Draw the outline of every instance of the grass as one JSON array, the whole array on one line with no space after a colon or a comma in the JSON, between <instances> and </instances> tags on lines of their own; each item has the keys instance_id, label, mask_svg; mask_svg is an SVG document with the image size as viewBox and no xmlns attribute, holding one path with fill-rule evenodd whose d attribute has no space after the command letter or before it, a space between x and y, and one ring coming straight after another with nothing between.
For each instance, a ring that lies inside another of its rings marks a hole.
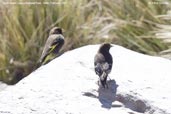
<instances>
[{"instance_id":1,"label":"grass","mask_svg":"<svg viewBox=\"0 0 171 114\"><path fill-rule=\"evenodd\" d=\"M66 42L62 51L63 52L85 45L92 44L101 43L106 41L124 46L127 48L143 53L152 55L156 55L159 53L169 49L171 45L168 37L165 33L169 33L171 21L170 22L169 12L170 6L163 4L149 4L149 0L132 0L130 1L126 0L122 0L118 1L114 0L109 1L107 0L99 1L101 0L74 0L76 1L68 0L58 0L57 4L43 4L43 1L41 0L41 4L33 5L22 5L18 4L12 5L8 4L0 6L0 15L1 17L0 22L0 80L6 83L11 84L15 84L20 80L38 67L37 63L40 56L50 28L57 26L62 27L66 31L64 35ZM22 0L23 3L27 0Z\"/></svg>"}]
</instances>

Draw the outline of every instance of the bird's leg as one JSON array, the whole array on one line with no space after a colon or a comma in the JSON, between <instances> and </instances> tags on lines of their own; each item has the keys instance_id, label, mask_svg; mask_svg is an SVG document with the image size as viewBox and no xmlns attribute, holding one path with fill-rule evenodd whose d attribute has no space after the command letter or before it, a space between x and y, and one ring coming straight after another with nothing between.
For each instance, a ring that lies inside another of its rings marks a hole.
<instances>
[{"instance_id":1,"label":"bird's leg","mask_svg":"<svg viewBox=\"0 0 171 114\"><path fill-rule=\"evenodd\" d=\"M109 88L107 82L105 85L107 87L104 87L108 89Z\"/></svg>"},{"instance_id":2,"label":"bird's leg","mask_svg":"<svg viewBox=\"0 0 171 114\"><path fill-rule=\"evenodd\" d=\"M97 84L99 87L100 85L100 81L98 79Z\"/></svg>"}]
</instances>

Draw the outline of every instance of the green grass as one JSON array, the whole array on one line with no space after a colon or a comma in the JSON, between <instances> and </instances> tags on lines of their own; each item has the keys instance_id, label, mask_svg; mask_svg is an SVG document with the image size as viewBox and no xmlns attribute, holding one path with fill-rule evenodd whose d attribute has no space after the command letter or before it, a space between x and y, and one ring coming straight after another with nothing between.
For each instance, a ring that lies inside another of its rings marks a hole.
<instances>
[{"instance_id":1,"label":"green grass","mask_svg":"<svg viewBox=\"0 0 171 114\"><path fill-rule=\"evenodd\" d=\"M0 22L0 79L6 83L11 84L17 83L20 79L24 77L37 68L37 63L40 56L50 28L54 26L59 26L65 30L64 35L66 41L62 52L64 52L84 45L101 43L106 41L124 46L127 48L143 53L152 55L156 55L162 51L166 50L170 48L170 42L166 41L167 37L164 35L162 39L157 37L156 34L160 34L164 31L168 32L171 22L164 17L168 17L167 13L170 7L162 4L155 5L153 4L149 4L149 0L120 0L118 3L117 0L102 0L104 1L96 0L59 0L57 1L62 4L50 5L43 4L37 5L0 5L0 15L1 17ZM39 1L43 2L42 0Z\"/></svg>"}]
</instances>

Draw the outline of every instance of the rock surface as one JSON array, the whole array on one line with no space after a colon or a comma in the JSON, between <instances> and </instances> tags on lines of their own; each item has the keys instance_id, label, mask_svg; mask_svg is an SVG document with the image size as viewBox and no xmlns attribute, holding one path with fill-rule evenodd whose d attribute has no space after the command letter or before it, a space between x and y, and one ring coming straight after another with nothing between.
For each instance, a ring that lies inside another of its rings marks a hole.
<instances>
[{"instance_id":1,"label":"rock surface","mask_svg":"<svg viewBox=\"0 0 171 114\"><path fill-rule=\"evenodd\" d=\"M14 86L11 86L0 92L0 114L66 114L86 114L90 113L91 114L95 113L102 114L114 114L112 113L121 114L139 114L143 113L148 114L171 114L171 69L171 61L163 58L150 56L137 53L116 45L111 48L110 52L113 57L113 68L108 80L109 89L105 89L98 86L97 82L98 78L94 71L94 57L100 45L90 45L83 47L79 48L72 51L67 52L61 56L55 59L48 64L39 68Z\"/></svg>"},{"instance_id":2,"label":"rock surface","mask_svg":"<svg viewBox=\"0 0 171 114\"><path fill-rule=\"evenodd\" d=\"M0 92L3 90L8 87L8 85L0 81Z\"/></svg>"}]
</instances>

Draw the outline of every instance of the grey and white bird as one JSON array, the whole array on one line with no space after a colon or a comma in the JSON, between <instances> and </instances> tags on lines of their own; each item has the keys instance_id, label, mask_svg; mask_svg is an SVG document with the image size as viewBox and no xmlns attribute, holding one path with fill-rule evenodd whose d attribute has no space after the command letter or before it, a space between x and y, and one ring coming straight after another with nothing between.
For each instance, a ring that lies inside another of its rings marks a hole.
<instances>
[{"instance_id":1,"label":"grey and white bird","mask_svg":"<svg viewBox=\"0 0 171 114\"><path fill-rule=\"evenodd\" d=\"M108 75L111 71L113 63L113 59L110 53L109 52L109 51L112 46L112 45L108 43L105 43L101 45L97 53L94 58L94 63L95 73L99 76L100 80L101 83L104 88L106 88L107 87L108 89L107 81L106 83Z\"/></svg>"},{"instance_id":2,"label":"grey and white bird","mask_svg":"<svg viewBox=\"0 0 171 114\"><path fill-rule=\"evenodd\" d=\"M62 31L62 29L58 27L55 27L51 29L49 33L49 37L48 37L46 42L41 56L39 61L42 65L45 61L46 57L50 54L52 54L57 55L62 46L63 46L64 42L64 37Z\"/></svg>"}]
</instances>

